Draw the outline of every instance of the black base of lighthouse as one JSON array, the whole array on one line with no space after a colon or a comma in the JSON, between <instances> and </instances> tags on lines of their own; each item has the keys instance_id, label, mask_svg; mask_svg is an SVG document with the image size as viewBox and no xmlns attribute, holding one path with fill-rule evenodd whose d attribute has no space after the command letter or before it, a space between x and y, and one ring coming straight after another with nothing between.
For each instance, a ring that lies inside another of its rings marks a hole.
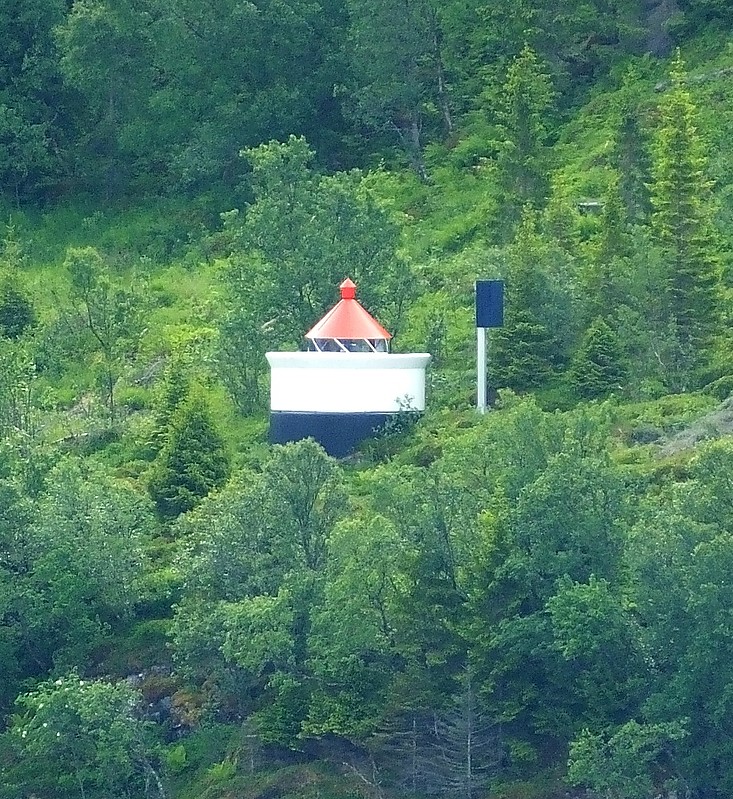
<instances>
[{"instance_id":1,"label":"black base of lighthouse","mask_svg":"<svg viewBox=\"0 0 733 799\"><path fill-rule=\"evenodd\" d=\"M317 441L330 456L343 457L350 453L358 444L377 433L394 414L388 413L333 413L272 411L270 417L269 443L280 444L301 440L310 437Z\"/></svg>"}]
</instances>

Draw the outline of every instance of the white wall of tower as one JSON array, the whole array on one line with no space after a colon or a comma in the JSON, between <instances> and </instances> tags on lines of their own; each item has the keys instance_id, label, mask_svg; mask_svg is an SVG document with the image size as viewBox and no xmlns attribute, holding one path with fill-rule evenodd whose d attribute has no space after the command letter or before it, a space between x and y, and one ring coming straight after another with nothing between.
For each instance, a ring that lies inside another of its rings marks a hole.
<instances>
[{"instance_id":1,"label":"white wall of tower","mask_svg":"<svg viewBox=\"0 0 733 799\"><path fill-rule=\"evenodd\" d=\"M303 352L271 352L266 355L271 368L271 411L313 413L391 413L407 409L425 411L425 371L431 355L423 353L414 354Z\"/></svg>"}]
</instances>

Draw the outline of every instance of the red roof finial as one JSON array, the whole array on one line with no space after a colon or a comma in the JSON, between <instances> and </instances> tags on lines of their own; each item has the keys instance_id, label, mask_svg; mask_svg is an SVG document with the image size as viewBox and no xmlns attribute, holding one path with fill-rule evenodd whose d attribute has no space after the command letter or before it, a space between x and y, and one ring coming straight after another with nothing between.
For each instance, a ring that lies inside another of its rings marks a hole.
<instances>
[{"instance_id":1,"label":"red roof finial","mask_svg":"<svg viewBox=\"0 0 733 799\"><path fill-rule=\"evenodd\" d=\"M340 284L341 296L342 299L355 299L356 293L356 284L348 277Z\"/></svg>"}]
</instances>

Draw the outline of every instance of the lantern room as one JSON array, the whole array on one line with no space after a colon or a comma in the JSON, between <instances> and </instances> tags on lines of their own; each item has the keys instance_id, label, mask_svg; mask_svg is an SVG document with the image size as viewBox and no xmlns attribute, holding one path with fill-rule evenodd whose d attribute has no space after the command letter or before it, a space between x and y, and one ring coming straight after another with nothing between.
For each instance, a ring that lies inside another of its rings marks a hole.
<instances>
[{"instance_id":1,"label":"lantern room","mask_svg":"<svg viewBox=\"0 0 733 799\"><path fill-rule=\"evenodd\" d=\"M320 352L388 352L391 335L379 322L370 315L356 299L356 284L348 278L340 284L341 300L315 325L304 335L309 343L309 349Z\"/></svg>"}]
</instances>

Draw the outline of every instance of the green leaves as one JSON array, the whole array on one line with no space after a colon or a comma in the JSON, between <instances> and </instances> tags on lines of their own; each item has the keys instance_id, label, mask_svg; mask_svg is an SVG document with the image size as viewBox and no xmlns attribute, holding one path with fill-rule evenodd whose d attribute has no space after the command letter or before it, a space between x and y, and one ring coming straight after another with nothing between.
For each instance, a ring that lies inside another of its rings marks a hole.
<instances>
[{"instance_id":1,"label":"green leaves","mask_svg":"<svg viewBox=\"0 0 733 799\"><path fill-rule=\"evenodd\" d=\"M225 638L222 650L223 655L257 677L270 674L274 671L286 671L293 667L294 643L292 630L295 619L295 611L292 605L292 599L287 589L281 589L276 596L254 596L224 608Z\"/></svg>"},{"instance_id":2,"label":"green leaves","mask_svg":"<svg viewBox=\"0 0 733 799\"><path fill-rule=\"evenodd\" d=\"M107 627L129 617L138 598L144 562L144 545L152 534L154 518L149 503L129 486L114 480L101 469L67 460L55 468L48 477L46 490L39 504L29 539L29 574L24 580L30 591L37 595L39 604L25 620L38 638L34 645L40 647L39 652L59 663L75 666L84 664L94 646L105 636Z\"/></svg>"},{"instance_id":3,"label":"green leaves","mask_svg":"<svg viewBox=\"0 0 733 799\"><path fill-rule=\"evenodd\" d=\"M33 691L20 697L17 702L19 712L5 736L11 743L16 757L3 767L3 786L24 793L39 793L48 797L65 796L71 791L81 796L101 793L110 797L126 797L130 790L143 791L153 776L158 787L157 795L163 798L162 784L152 764L152 747L148 737L148 725L138 717L138 707L142 698L126 684L82 679L74 674L41 684Z\"/></svg>"},{"instance_id":4,"label":"green leaves","mask_svg":"<svg viewBox=\"0 0 733 799\"><path fill-rule=\"evenodd\" d=\"M399 311L409 289L407 267L398 254L399 230L394 221L373 195L359 172L340 173L329 177L320 176L312 168L313 152L304 139L292 136L283 144L271 142L243 153L252 166L255 201L247 208L242 223L234 216L229 226L234 252L246 260L257 255L268 267L262 289L267 305L260 310L263 323L273 318L280 342L297 342L335 300L338 284L348 275L358 284L360 300L389 326L399 322Z\"/></svg>"},{"instance_id":5,"label":"green leaves","mask_svg":"<svg viewBox=\"0 0 733 799\"><path fill-rule=\"evenodd\" d=\"M109 424L114 426L117 420L115 386L123 370L127 357L136 351L142 328L142 299L135 291L114 280L108 265L100 253L92 247L76 248L68 248L64 265L68 271L70 282L69 300L61 309L61 314L71 335L76 338L75 344L98 355L103 398L107 408Z\"/></svg>"},{"instance_id":6,"label":"green leaves","mask_svg":"<svg viewBox=\"0 0 733 799\"><path fill-rule=\"evenodd\" d=\"M344 521L335 528L329 540L329 561L322 602L313 614L312 627L308 640L308 662L318 686L306 726L308 733L334 732L348 736L363 736L373 730L386 698L386 693L395 678L395 668L405 650L405 616L403 602L407 590L409 558L414 554L387 519L376 516L368 520L358 517Z\"/></svg>"},{"instance_id":7,"label":"green leaves","mask_svg":"<svg viewBox=\"0 0 733 799\"><path fill-rule=\"evenodd\" d=\"M17 677L43 676L49 668L85 667L98 646L130 620L141 595L146 558L145 548L154 530L154 517L149 502L125 483L117 480L100 467L71 459L61 461L48 473L40 496L31 501L11 479L0 480L0 619L3 631L0 641L0 656L9 691Z\"/></svg>"},{"instance_id":8,"label":"green leaves","mask_svg":"<svg viewBox=\"0 0 733 799\"><path fill-rule=\"evenodd\" d=\"M659 759L664 763L665 758L660 756L669 745L686 737L686 731L683 723L673 722L667 724L647 725L631 721L622 726L605 740L603 736L591 734L587 729L571 745L568 777L572 785L585 786L609 799L646 799L655 789L653 770Z\"/></svg>"},{"instance_id":9,"label":"green leaves","mask_svg":"<svg viewBox=\"0 0 733 799\"><path fill-rule=\"evenodd\" d=\"M322 448L311 439L307 439L277 448L274 456L264 470L264 484L268 493L267 499L269 508L277 515L283 528L284 536L295 544L299 559L310 570L317 572L325 567L326 547L329 533L335 523L346 510L346 499L341 489L341 473L334 460L326 456Z\"/></svg>"},{"instance_id":10,"label":"green leaves","mask_svg":"<svg viewBox=\"0 0 733 799\"><path fill-rule=\"evenodd\" d=\"M0 287L0 335L9 339L18 339L26 331L34 326L36 322L36 313L30 298L14 281L6 279Z\"/></svg>"},{"instance_id":11,"label":"green leaves","mask_svg":"<svg viewBox=\"0 0 733 799\"><path fill-rule=\"evenodd\" d=\"M580 700L579 721L590 724L595 729L603 728L609 721L616 721L636 712L643 694L642 690L646 668L644 662L645 650L634 618L624 597L617 594L621 589L617 581L611 582L591 576L586 583L571 582L568 578L559 582L557 593L547 601L547 610L552 621L553 648L560 652L572 670L574 682L573 691Z\"/></svg>"},{"instance_id":12,"label":"green leaves","mask_svg":"<svg viewBox=\"0 0 733 799\"><path fill-rule=\"evenodd\" d=\"M221 324L222 377L236 403L246 412L252 412L260 398L260 382L266 367L264 349L298 348L305 334L338 298L338 285L349 275L358 285L359 300L395 334L399 332L406 304L414 289L409 265L400 253L400 231L393 216L380 203L364 177L357 170L323 177L312 168L314 153L303 137L290 136L284 144L273 141L242 152L252 168L251 183L255 200L241 212L226 213L221 242L228 256L223 274L229 309Z\"/></svg>"},{"instance_id":13,"label":"green leaves","mask_svg":"<svg viewBox=\"0 0 733 799\"><path fill-rule=\"evenodd\" d=\"M34 522L34 540L40 559L36 566L36 575L41 571L46 578L63 580L70 574L76 574L80 590L94 597L107 611L103 615L124 615L129 612L135 599L134 586L142 565L144 544L153 531L153 519L149 502L129 485L117 481L99 467L79 461L69 460L60 463L48 476L46 491L38 506Z\"/></svg>"},{"instance_id":14,"label":"green leaves","mask_svg":"<svg viewBox=\"0 0 733 799\"><path fill-rule=\"evenodd\" d=\"M543 384L561 364L565 355L563 345L572 328L572 315L568 300L568 286L558 279L568 256L541 234L537 227L537 214L528 206L523 209L522 218L514 240L506 252L507 265L506 272L507 292L505 325L492 333L495 344L491 366L497 385L523 391Z\"/></svg>"},{"instance_id":15,"label":"green leaves","mask_svg":"<svg viewBox=\"0 0 733 799\"><path fill-rule=\"evenodd\" d=\"M346 104L355 118L374 130L387 130L396 134L414 169L422 180L428 179L423 157L421 137L424 119L432 103L440 106L450 127L450 120L439 44L442 33L437 9L430 0L417 0L407 3L390 0L373 0L369 3L349 2L349 34L346 50L351 69Z\"/></svg>"},{"instance_id":16,"label":"green leaves","mask_svg":"<svg viewBox=\"0 0 733 799\"><path fill-rule=\"evenodd\" d=\"M3 64L0 68L0 189L17 204L30 198L38 198L61 174L66 154L65 127L69 96L62 88L59 64L53 36L54 29L64 18L67 6L60 0L29 0L22 8L6 7L0 10L0 29L5 43Z\"/></svg>"},{"instance_id":17,"label":"green leaves","mask_svg":"<svg viewBox=\"0 0 733 799\"><path fill-rule=\"evenodd\" d=\"M247 695L237 701L259 702L264 695L279 708L275 716L286 710L278 704L294 691L300 704L307 705L306 692L297 687L306 668L306 654L313 616L321 602L329 536L346 509L341 474L335 462L311 439L273 448L271 460L265 464L261 474L242 473L219 493L207 499L180 523L185 549L180 564L185 576L184 598L177 610L172 632L177 659L186 673L198 677L203 671L209 675L208 684L215 691L217 685L247 685ZM297 734L302 717L285 723L283 716L275 726L283 722L293 736Z\"/></svg>"},{"instance_id":18,"label":"green leaves","mask_svg":"<svg viewBox=\"0 0 733 799\"><path fill-rule=\"evenodd\" d=\"M730 668L731 543L725 528L731 507L727 445L709 446L691 461L682 482L663 486L628 480L624 469L614 463L609 437L615 425L612 406L586 406L566 414L542 412L533 402L508 397L504 407L449 434L428 467L390 462L370 471L349 472L349 505L340 468L310 440L273 449L271 459L242 474L178 523L184 591L172 628L177 663L215 708L247 718L265 741L298 748L309 737L341 736L370 747L383 779L455 790L470 756L471 782L494 772L503 780L533 774L546 763L557 764L570 745L570 781L621 799L645 795L673 774L702 790L704 761L727 753ZM715 785L728 785L731 770L720 765Z\"/></svg>"}]
</instances>

